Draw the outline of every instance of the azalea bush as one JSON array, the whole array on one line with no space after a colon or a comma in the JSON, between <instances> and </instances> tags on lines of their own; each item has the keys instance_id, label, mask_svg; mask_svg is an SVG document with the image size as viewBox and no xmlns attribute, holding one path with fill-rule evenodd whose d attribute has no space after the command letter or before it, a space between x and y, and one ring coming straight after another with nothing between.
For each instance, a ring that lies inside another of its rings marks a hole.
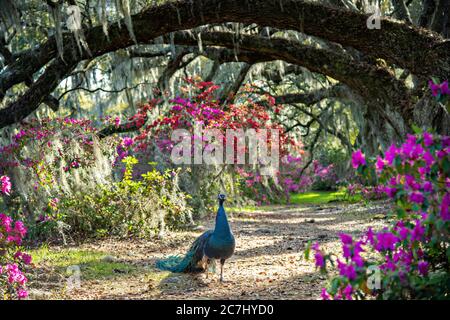
<instances>
[{"instance_id":1,"label":"azalea bush","mask_svg":"<svg viewBox=\"0 0 450 320\"><path fill-rule=\"evenodd\" d=\"M238 151L238 144L234 144L235 157L233 163L225 165L220 164L200 166L192 165L174 165L170 156L177 141L172 141L171 136L174 130L181 129L187 130L191 139L193 149L196 141L201 141L203 151L212 145L212 141L207 141L204 136L205 130L213 129L223 134L223 141L218 142L226 144L226 129L244 130L253 129L256 133L264 129L279 129L280 159L289 155L293 158L300 156L302 145L287 135L280 124L271 120L271 112L279 112L273 98L269 96L263 97L265 104L245 96L236 103L223 103L216 98L219 87L211 82L204 82L199 79L189 78L184 80L186 84L180 88L181 94L173 99L169 100L170 104L169 110L153 120L136 125L139 129L136 136L119 146L117 150L118 160L132 154L145 163L145 159L157 160L160 170L167 169L182 168L180 175L180 187L186 192L190 192L192 196L191 204L197 213L201 211L210 212L216 203L215 196L218 192L232 193L229 201L235 201L242 196L259 204L276 201L285 194L286 190L297 189L302 183L289 173L279 172L270 177L262 175L260 165L244 165L236 163L238 154L245 154L248 159L249 153L248 147ZM154 111L160 101L153 100L141 107L145 112L138 110L137 115ZM270 149L273 137L268 133L267 138L268 148ZM136 120L132 120L129 125L135 122L144 119L140 115ZM195 132L195 127L201 125L200 132Z\"/></svg>"},{"instance_id":2,"label":"azalea bush","mask_svg":"<svg viewBox=\"0 0 450 320\"><path fill-rule=\"evenodd\" d=\"M192 223L191 210L187 203L188 196L179 190L177 179L178 172L171 170L161 173L154 168L138 177L133 177L134 167L138 164L138 160L130 155L121 160L125 167L123 177L120 181L103 185L98 185L96 189L88 190L64 198L59 201L56 209L51 208L52 214L45 219L43 223L50 224L58 213L63 222L70 226L72 235L83 236L95 236L99 237L113 235L122 237L129 236L147 237L164 232L166 227L175 228Z\"/></svg>"},{"instance_id":3,"label":"azalea bush","mask_svg":"<svg viewBox=\"0 0 450 320\"><path fill-rule=\"evenodd\" d=\"M377 200L381 200L389 198L384 191L385 189L383 185L378 185L372 186L359 183L350 183L344 188L345 194L344 199L353 199L359 197L363 200L367 202Z\"/></svg>"},{"instance_id":4,"label":"azalea bush","mask_svg":"<svg viewBox=\"0 0 450 320\"><path fill-rule=\"evenodd\" d=\"M0 213L0 297L4 299L22 299L28 297L28 292L26 288L27 278L23 271L26 266L31 264L31 256L23 252L21 247L23 239L28 231L22 221L15 221L4 213ZM11 190L10 179L6 176L0 177L1 193L8 194Z\"/></svg>"},{"instance_id":5,"label":"azalea bush","mask_svg":"<svg viewBox=\"0 0 450 320\"><path fill-rule=\"evenodd\" d=\"M16 186L15 193L10 197L9 206L13 212L22 212L27 220L37 220L52 198L60 198L90 184L105 182L111 171L111 167L109 150L116 142L109 140L100 142L96 135L97 130L90 121L85 119L56 118L54 119L31 120L23 123L16 134L12 135L10 143L0 147L0 171L8 174Z\"/></svg>"},{"instance_id":6,"label":"azalea bush","mask_svg":"<svg viewBox=\"0 0 450 320\"><path fill-rule=\"evenodd\" d=\"M362 237L355 238L347 234L340 234L343 255L338 257L323 251L317 242L312 247L316 265L322 272L326 273L336 266L338 275L331 278L330 285L322 290L322 298L327 299L362 299L371 296L381 299L448 299L450 292L450 216L449 212L450 198L450 137L433 135L427 132L408 136L406 142L399 146L391 145L382 156L378 156L373 167L360 149L353 154L352 163L360 175L370 179L370 175L375 172L386 195L393 200L394 207L388 215L392 223L378 232L369 228Z\"/></svg>"}]
</instances>

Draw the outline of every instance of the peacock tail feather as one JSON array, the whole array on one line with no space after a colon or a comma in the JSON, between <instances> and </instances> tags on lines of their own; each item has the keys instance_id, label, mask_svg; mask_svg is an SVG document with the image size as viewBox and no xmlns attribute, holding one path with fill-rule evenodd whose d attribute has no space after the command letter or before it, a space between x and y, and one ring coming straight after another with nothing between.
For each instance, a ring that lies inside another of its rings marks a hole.
<instances>
[{"instance_id":1,"label":"peacock tail feather","mask_svg":"<svg viewBox=\"0 0 450 320\"><path fill-rule=\"evenodd\" d=\"M184 257L180 256L170 256L164 259L156 261L156 267L161 270L163 270L180 273L182 272L191 273L201 272L205 271L205 267L203 263L204 257L204 249L207 242L213 231L209 230L204 233L194 241L190 248Z\"/></svg>"}]
</instances>

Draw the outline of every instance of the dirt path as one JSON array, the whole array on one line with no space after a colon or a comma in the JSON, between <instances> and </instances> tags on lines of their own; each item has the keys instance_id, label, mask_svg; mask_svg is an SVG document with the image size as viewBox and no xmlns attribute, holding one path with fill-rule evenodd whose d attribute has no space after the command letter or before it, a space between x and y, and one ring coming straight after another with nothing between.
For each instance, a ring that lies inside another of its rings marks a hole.
<instances>
[{"instance_id":1,"label":"dirt path","mask_svg":"<svg viewBox=\"0 0 450 320\"><path fill-rule=\"evenodd\" d=\"M103 263L113 262L131 266L125 270L114 269L112 275L93 279L83 279L84 269L81 265L81 287L67 291L65 276L44 262L42 262L31 286L34 290L33 297L40 298L39 294L46 293L46 298L79 299L318 299L326 278L315 271L313 262L303 260L303 251L308 241L317 241L329 251L339 253L338 232L357 234L371 225L380 227L385 221L378 219L379 213L385 211L383 204L379 203L370 206L334 204L318 206L289 206L269 207L257 212L233 215L230 219L237 243L235 255L226 262L224 272L225 283L219 283L217 275L212 274L207 280L204 274L200 275L176 274L158 271L153 267L156 260L174 254L183 254L192 242L203 230L171 233L164 240L144 241L126 241L108 240L79 246L75 250L92 250L108 253ZM205 223L205 228L213 228L212 219ZM50 250L61 250L55 247Z\"/></svg>"}]
</instances>

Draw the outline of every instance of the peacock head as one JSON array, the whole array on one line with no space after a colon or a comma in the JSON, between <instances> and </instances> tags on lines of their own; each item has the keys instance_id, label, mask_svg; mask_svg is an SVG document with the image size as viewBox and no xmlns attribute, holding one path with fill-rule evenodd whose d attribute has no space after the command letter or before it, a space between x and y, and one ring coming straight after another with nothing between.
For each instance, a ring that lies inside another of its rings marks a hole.
<instances>
[{"instance_id":1,"label":"peacock head","mask_svg":"<svg viewBox=\"0 0 450 320\"><path fill-rule=\"evenodd\" d=\"M218 196L219 204L222 205L226 198L225 194L219 194Z\"/></svg>"}]
</instances>

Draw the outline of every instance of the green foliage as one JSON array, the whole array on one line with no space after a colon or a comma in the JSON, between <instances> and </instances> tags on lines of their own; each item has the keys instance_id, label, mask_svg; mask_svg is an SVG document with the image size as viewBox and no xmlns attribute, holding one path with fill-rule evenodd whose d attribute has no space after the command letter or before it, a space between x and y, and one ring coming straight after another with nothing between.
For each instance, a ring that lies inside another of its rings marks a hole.
<instances>
[{"instance_id":1,"label":"green foliage","mask_svg":"<svg viewBox=\"0 0 450 320\"><path fill-rule=\"evenodd\" d=\"M316 242L312 247L316 265L323 272L327 272L327 262L339 270L339 276L331 275L330 285L322 290L322 298L327 299L363 299L371 295L379 299L448 299L450 291L449 263L450 259L449 241L450 219L449 209L450 199L450 162L448 157L450 150L450 137L434 135L424 132L415 136L409 134L406 140L401 146L391 145L385 152L384 157L377 157L376 163L366 160L360 149L352 155L352 165L363 178L372 179L376 174L384 193L392 199L392 206L388 216L390 224L377 233L370 228L356 240L352 235L341 233L342 255L334 260L333 255L325 253Z\"/></svg>"},{"instance_id":2,"label":"green foliage","mask_svg":"<svg viewBox=\"0 0 450 320\"><path fill-rule=\"evenodd\" d=\"M345 197L345 190L333 191L335 192L327 191L315 191L295 194L291 196L291 204L325 204L330 202L341 201L356 202L360 200L360 197L354 196L349 198Z\"/></svg>"},{"instance_id":3,"label":"green foliage","mask_svg":"<svg viewBox=\"0 0 450 320\"><path fill-rule=\"evenodd\" d=\"M47 246L42 246L42 247L31 252L34 263L38 265L43 264L56 269L59 273L64 274L66 273L69 266L79 266L82 273L82 278L87 280L92 279L115 277L117 270L120 270L120 273L131 273L136 271L136 267L126 263L114 260L111 255L106 252L89 250L71 249L50 250Z\"/></svg>"},{"instance_id":4,"label":"green foliage","mask_svg":"<svg viewBox=\"0 0 450 320\"><path fill-rule=\"evenodd\" d=\"M188 196L179 191L177 184L177 171L167 171L161 173L155 169L151 170L137 178L133 178L133 167L139 162L133 157L126 157L123 161L126 167L121 181L106 185L99 185L94 189L84 192L80 192L62 199L57 210L58 217L62 222L70 227L71 234L82 236L94 236L101 237L109 235L124 236L134 236L145 237L163 232L166 225L170 228L177 228L189 222L191 211L187 204Z\"/></svg>"}]
</instances>

